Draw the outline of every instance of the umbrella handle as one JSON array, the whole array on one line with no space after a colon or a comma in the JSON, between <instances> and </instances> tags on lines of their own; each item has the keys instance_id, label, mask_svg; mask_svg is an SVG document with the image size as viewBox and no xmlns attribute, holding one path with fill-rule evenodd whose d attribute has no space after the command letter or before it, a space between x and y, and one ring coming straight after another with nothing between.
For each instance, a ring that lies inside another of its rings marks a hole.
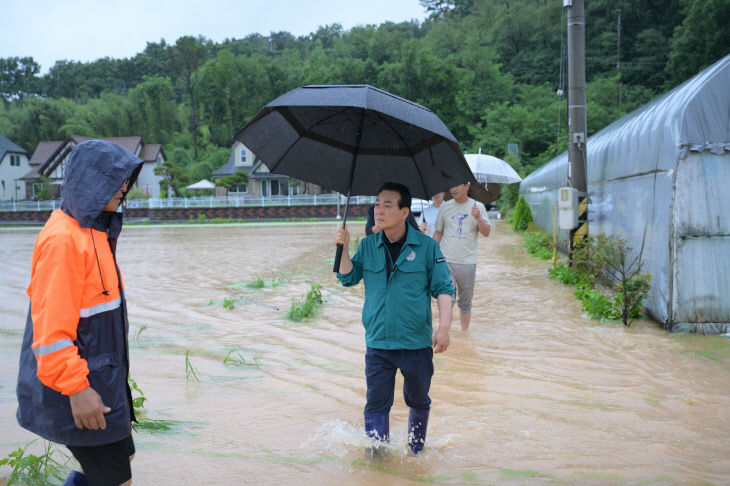
<instances>
[{"instance_id":1,"label":"umbrella handle","mask_svg":"<svg viewBox=\"0 0 730 486\"><path fill-rule=\"evenodd\" d=\"M333 269L333 273L338 273L343 252L343 245L337 243L336 250L335 259ZM349 208L350 198L350 191L348 190L347 198L345 207L344 212L342 224L342 228L345 229L346 225Z\"/></svg>"},{"instance_id":2,"label":"umbrella handle","mask_svg":"<svg viewBox=\"0 0 730 486\"><path fill-rule=\"evenodd\" d=\"M339 269L343 251L343 245L339 244L337 244L334 264L333 271L335 273L339 272Z\"/></svg>"}]
</instances>

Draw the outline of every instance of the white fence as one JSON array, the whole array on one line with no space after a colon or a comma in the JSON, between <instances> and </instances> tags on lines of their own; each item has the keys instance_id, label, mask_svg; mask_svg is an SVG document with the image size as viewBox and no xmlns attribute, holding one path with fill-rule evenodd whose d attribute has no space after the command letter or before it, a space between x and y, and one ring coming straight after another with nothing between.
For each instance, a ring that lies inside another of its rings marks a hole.
<instances>
[{"instance_id":1,"label":"white fence","mask_svg":"<svg viewBox=\"0 0 730 486\"><path fill-rule=\"evenodd\" d=\"M146 209L165 208L203 208L261 206L267 207L274 206L295 206L344 205L346 201L346 197L339 194L323 194L317 195L273 196L265 197L251 196L229 197L198 197L190 198L138 199L129 200L125 203L128 208ZM6 201L0 202L0 211L42 211L58 209L60 205L60 199L50 201ZM374 202L375 196L352 196L349 204L369 204Z\"/></svg>"}]
</instances>

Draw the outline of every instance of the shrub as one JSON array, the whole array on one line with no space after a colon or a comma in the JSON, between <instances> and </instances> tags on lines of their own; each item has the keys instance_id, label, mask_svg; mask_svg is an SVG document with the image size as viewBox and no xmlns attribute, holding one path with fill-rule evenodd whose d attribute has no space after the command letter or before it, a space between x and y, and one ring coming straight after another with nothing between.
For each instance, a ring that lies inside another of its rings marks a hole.
<instances>
[{"instance_id":1,"label":"shrub","mask_svg":"<svg viewBox=\"0 0 730 486\"><path fill-rule=\"evenodd\" d=\"M529 223L533 221L533 220L530 208L523 196L520 196L514 209L514 212L512 218L512 222L513 228L517 231L524 231Z\"/></svg>"},{"instance_id":2,"label":"shrub","mask_svg":"<svg viewBox=\"0 0 730 486\"><path fill-rule=\"evenodd\" d=\"M619 318L619 315L615 308L612 301L602 293L596 290L592 290L586 286L580 286L574 294L583 304L582 308L588 313L591 318L603 321L615 320Z\"/></svg>"},{"instance_id":3,"label":"shrub","mask_svg":"<svg viewBox=\"0 0 730 486\"><path fill-rule=\"evenodd\" d=\"M549 276L566 284L575 285L578 289L574 294L583 302L583 307L591 317L603 320L621 319L624 325L630 326L631 320L640 316L641 304L650 289L651 275L641 273L641 255L634 255L632 250L624 240L602 234L595 236L588 236L573 247L573 267L566 267L561 263L555 264L549 271ZM609 297L593 288L600 277L609 288Z\"/></svg>"},{"instance_id":4,"label":"shrub","mask_svg":"<svg viewBox=\"0 0 730 486\"><path fill-rule=\"evenodd\" d=\"M528 232L524 234L525 247L528 252L542 259L551 259L553 253L552 248L553 244L551 235L545 232L539 231L535 231L533 232Z\"/></svg>"},{"instance_id":5,"label":"shrub","mask_svg":"<svg viewBox=\"0 0 730 486\"><path fill-rule=\"evenodd\" d=\"M565 266L563 262L558 262L550 268L548 272L549 278L557 280L564 284L568 285L579 286L580 284L591 286L585 276L574 268Z\"/></svg>"}]
</instances>

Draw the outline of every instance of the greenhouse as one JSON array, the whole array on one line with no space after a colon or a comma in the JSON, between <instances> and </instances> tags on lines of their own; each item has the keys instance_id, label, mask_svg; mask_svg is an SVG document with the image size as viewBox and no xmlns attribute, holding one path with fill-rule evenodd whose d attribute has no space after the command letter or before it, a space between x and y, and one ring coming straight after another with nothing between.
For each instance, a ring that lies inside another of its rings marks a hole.
<instances>
[{"instance_id":1,"label":"greenhouse","mask_svg":"<svg viewBox=\"0 0 730 486\"><path fill-rule=\"evenodd\" d=\"M730 332L730 196L726 191L730 191L730 54L676 88L606 127L587 140L587 177L589 201L589 234L603 233L625 239L641 259L644 272L652 275L651 290L644 303L647 310L668 329L675 331L721 334ZM525 178L519 188L530 206L536 223L547 231L552 231L558 188L568 185L568 155L567 151ZM560 238L567 239L567 232L561 232Z\"/></svg>"}]
</instances>

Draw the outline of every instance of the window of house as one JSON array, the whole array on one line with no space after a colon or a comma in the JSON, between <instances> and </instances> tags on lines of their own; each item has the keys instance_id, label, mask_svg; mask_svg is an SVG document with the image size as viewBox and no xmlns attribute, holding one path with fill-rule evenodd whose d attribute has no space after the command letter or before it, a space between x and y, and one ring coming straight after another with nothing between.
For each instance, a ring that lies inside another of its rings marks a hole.
<instances>
[{"instance_id":1,"label":"window of house","mask_svg":"<svg viewBox=\"0 0 730 486\"><path fill-rule=\"evenodd\" d=\"M241 183L232 188L231 193L233 193L244 194L248 192L247 185L246 183Z\"/></svg>"},{"instance_id":2,"label":"window of house","mask_svg":"<svg viewBox=\"0 0 730 486\"><path fill-rule=\"evenodd\" d=\"M273 180L270 181L271 187L271 196L278 196L280 192L280 190L279 181Z\"/></svg>"},{"instance_id":3,"label":"window of house","mask_svg":"<svg viewBox=\"0 0 730 486\"><path fill-rule=\"evenodd\" d=\"M245 164L247 160L247 153L246 149L241 149L240 152L240 161Z\"/></svg>"},{"instance_id":4,"label":"window of house","mask_svg":"<svg viewBox=\"0 0 730 486\"><path fill-rule=\"evenodd\" d=\"M13 166L20 166L20 156L18 155L10 155L10 165Z\"/></svg>"}]
</instances>

